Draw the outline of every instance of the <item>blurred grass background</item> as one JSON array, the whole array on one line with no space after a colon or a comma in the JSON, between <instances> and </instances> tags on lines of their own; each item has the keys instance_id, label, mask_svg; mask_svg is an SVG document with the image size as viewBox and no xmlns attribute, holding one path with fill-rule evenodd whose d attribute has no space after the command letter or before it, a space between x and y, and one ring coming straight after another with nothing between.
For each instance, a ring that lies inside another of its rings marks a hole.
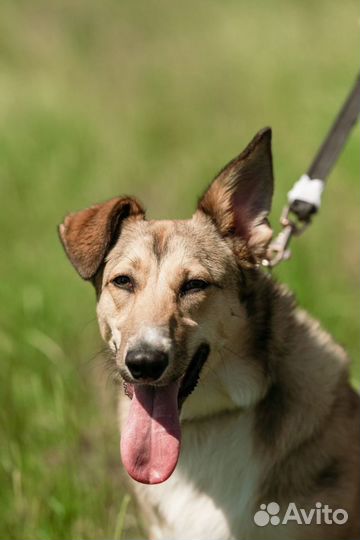
<instances>
[{"instance_id":1,"label":"blurred grass background","mask_svg":"<svg viewBox=\"0 0 360 540\"><path fill-rule=\"evenodd\" d=\"M146 2L78 0L2 0L0 7L0 229L0 344L1 360L0 393L0 539L112 539L141 537L140 525L132 502L128 508L120 463L113 388L102 376L101 345L95 318L95 297L89 285L81 282L66 259L56 235L56 226L66 213L119 194L136 194L146 205L151 217L190 217L196 199L217 170L241 150L260 127L272 125L276 189L272 222L276 225L287 191L308 165L349 90L357 70L358 3L350 0L345 5L337 0L184 1L180 3L152 0ZM359 329L358 318L359 223L358 215L359 131L357 127L330 179L320 216L305 236L294 242L294 257L275 273L295 291L300 302L357 358Z\"/></svg>"}]
</instances>

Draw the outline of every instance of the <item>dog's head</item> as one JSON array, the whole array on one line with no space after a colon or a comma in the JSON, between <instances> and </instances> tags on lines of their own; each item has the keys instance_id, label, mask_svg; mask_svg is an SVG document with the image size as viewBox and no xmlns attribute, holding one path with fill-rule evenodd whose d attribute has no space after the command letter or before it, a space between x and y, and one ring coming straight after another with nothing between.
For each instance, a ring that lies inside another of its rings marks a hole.
<instances>
[{"instance_id":1,"label":"dog's head","mask_svg":"<svg viewBox=\"0 0 360 540\"><path fill-rule=\"evenodd\" d=\"M255 273L259 260L263 257L271 237L271 231L267 219L270 208L273 188L270 128L258 133L245 150L220 172L201 199L192 219L181 221L146 221L141 205L134 198L119 198L67 216L60 228L61 239L68 257L82 278L93 282L97 292L97 312L102 337L109 344L118 371L125 382L126 392L132 400L128 421L122 436L122 457L128 472L138 481L154 483L164 481L174 469L179 452L180 431L179 412L183 403L194 389L201 373L201 381L212 381L221 376L223 389L213 390L219 394L206 399L198 387L189 401L188 417L214 412L221 406L228 407L240 400L239 406L246 406L260 390L261 368L246 361L247 317L243 299L247 277ZM242 378L245 382L243 394L233 387ZM226 366L229 356L238 366L230 372ZM244 350L239 349L239 338Z\"/></svg>"}]
</instances>

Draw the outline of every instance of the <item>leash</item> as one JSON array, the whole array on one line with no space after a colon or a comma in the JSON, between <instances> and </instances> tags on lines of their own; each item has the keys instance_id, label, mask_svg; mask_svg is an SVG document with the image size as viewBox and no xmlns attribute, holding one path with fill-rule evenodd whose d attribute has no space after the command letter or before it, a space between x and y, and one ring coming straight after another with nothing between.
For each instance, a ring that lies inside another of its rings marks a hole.
<instances>
[{"instance_id":1,"label":"leash","mask_svg":"<svg viewBox=\"0 0 360 540\"><path fill-rule=\"evenodd\" d=\"M325 187L327 177L338 158L355 123L360 112L360 75L356 82L333 124L324 142L315 157L306 174L303 174L288 193L288 203L283 209L280 220L282 230L269 246L266 258L262 262L264 267L272 268L282 261L290 258L291 254L289 247L292 237L301 235L311 223L313 215L317 213L321 205L321 196Z\"/></svg>"}]
</instances>

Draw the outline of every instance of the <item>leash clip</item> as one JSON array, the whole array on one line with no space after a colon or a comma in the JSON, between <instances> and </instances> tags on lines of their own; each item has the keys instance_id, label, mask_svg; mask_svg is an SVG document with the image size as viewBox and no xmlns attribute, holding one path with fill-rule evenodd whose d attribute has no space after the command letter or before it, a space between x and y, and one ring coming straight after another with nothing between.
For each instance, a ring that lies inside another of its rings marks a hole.
<instances>
[{"instance_id":1,"label":"leash clip","mask_svg":"<svg viewBox=\"0 0 360 540\"><path fill-rule=\"evenodd\" d=\"M291 250L288 248L292 237L301 235L306 229L310 223L310 220L305 221L295 220L289 217L291 212L291 207L288 205L283 208L283 210L280 218L280 222L282 229L275 239L271 242L267 252L267 257L262 260L262 265L270 269L274 267L284 260L288 260L291 256Z\"/></svg>"}]
</instances>

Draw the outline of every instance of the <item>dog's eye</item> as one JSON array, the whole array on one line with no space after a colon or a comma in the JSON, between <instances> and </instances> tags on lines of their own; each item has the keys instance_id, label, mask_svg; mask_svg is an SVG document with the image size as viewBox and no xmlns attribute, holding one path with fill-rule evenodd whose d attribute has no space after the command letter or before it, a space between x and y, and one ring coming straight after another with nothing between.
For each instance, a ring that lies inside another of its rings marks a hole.
<instances>
[{"instance_id":1,"label":"dog's eye","mask_svg":"<svg viewBox=\"0 0 360 540\"><path fill-rule=\"evenodd\" d=\"M124 289L131 291L133 290L133 284L132 280L129 276L125 275L120 275L115 278L112 281L113 284L118 287Z\"/></svg>"},{"instance_id":2,"label":"dog's eye","mask_svg":"<svg viewBox=\"0 0 360 540\"><path fill-rule=\"evenodd\" d=\"M181 288L180 293L182 295L184 295L188 293L193 293L206 289L210 284L204 280L200 279L193 279L184 283Z\"/></svg>"}]
</instances>

